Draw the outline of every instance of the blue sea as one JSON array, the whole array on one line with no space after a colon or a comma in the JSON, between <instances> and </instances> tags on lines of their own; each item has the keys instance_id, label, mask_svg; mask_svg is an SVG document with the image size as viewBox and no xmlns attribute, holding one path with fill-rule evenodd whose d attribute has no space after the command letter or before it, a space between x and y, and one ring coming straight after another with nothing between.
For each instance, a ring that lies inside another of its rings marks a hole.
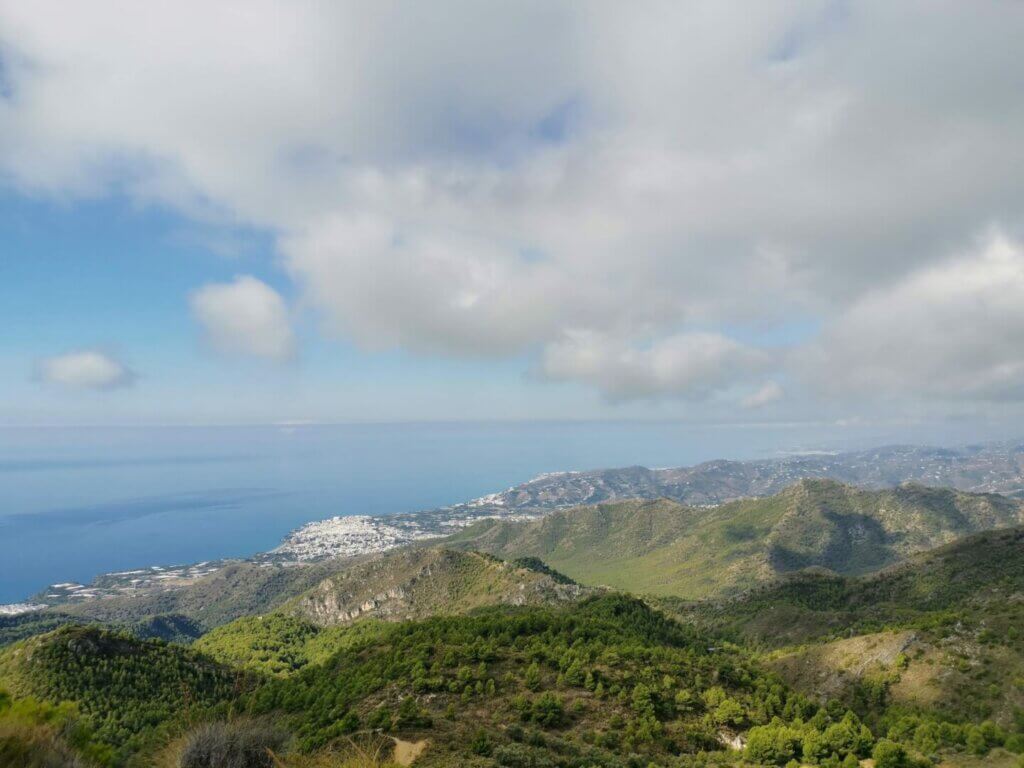
<instances>
[{"instance_id":1,"label":"blue sea","mask_svg":"<svg viewBox=\"0 0 1024 768\"><path fill-rule=\"evenodd\" d=\"M89 581L97 574L155 564L164 565L251 554L273 548L290 530L306 522L335 515L399 513L457 503L519 483L544 472L635 465L654 467L686 465L715 458L769 458L789 452L864 448L895 441L949 439L947 435L893 433L878 429L823 426L691 426L675 422L539 422L531 423L442 423L317 426L110 428L0 428L0 603L23 600L52 582Z\"/></svg>"}]
</instances>

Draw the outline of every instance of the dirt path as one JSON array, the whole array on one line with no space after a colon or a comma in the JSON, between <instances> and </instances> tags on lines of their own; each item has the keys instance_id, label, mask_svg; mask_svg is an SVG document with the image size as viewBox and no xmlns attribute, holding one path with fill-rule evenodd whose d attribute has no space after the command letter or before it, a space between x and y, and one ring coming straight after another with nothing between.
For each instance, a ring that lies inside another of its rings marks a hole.
<instances>
[{"instance_id":1,"label":"dirt path","mask_svg":"<svg viewBox=\"0 0 1024 768\"><path fill-rule=\"evenodd\" d=\"M424 750L429 743L426 739L416 742L404 741L392 736L395 746L393 760L401 766L410 766L413 762Z\"/></svg>"}]
</instances>

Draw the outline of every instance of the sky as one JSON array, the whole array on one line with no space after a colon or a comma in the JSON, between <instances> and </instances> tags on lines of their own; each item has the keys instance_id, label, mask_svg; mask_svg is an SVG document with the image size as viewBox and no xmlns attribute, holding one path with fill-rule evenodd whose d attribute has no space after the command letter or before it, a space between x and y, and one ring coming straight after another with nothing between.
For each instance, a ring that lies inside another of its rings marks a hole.
<instances>
[{"instance_id":1,"label":"sky","mask_svg":"<svg viewBox=\"0 0 1024 768\"><path fill-rule=\"evenodd\" d=\"M872 2L431 2L70 2L0 0L0 425L221 424L478 419L677 419L702 423L959 423L980 431L1024 427L1024 33L1024 4L1008 0Z\"/></svg>"}]
</instances>

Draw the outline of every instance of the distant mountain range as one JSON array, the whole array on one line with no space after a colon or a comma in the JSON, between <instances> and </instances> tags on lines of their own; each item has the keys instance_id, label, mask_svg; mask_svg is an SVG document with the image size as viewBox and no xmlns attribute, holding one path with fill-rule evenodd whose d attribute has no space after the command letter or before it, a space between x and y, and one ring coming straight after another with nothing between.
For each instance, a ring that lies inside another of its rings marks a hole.
<instances>
[{"instance_id":1,"label":"distant mountain range","mask_svg":"<svg viewBox=\"0 0 1024 768\"><path fill-rule=\"evenodd\" d=\"M1024 443L1018 441L952 449L912 446L891 446L849 453L803 455L752 461L715 460L690 467L655 469L633 467L577 472L550 473L502 492L451 508L499 511L549 509L618 500L666 498L692 505L719 504L741 498L772 495L804 478L826 478L870 489L893 487L907 482L972 491L1024 497Z\"/></svg>"},{"instance_id":2,"label":"distant mountain range","mask_svg":"<svg viewBox=\"0 0 1024 768\"><path fill-rule=\"evenodd\" d=\"M505 491L444 508L380 517L342 517L310 523L294 531L275 551L255 555L247 561L223 560L191 566L147 567L121 573L100 575L92 584L56 584L30 599L30 604L11 608L12 612L45 606L66 608L102 600L147 598L176 613L179 599L171 593L204 589L210 575L224 570L222 578L236 579L258 567L265 570L244 583L291 581L294 575L274 572L297 561L320 561L385 551L408 544L453 535L487 518L519 522L539 519L556 510L615 501L667 499L695 507L710 507L742 499L774 495L802 479L830 479L868 489L887 489L908 482L978 493L996 493L1024 499L1024 443L1016 441L951 449L910 446L893 446L851 453L803 455L756 461L713 461L690 467L655 469L637 467L546 474ZM229 611L219 618L206 600L204 622L221 623L245 612ZM659 594L667 591L652 581L643 587ZM11 620L0 617L0 635ZM253 601L243 600L240 609Z\"/></svg>"},{"instance_id":3,"label":"distant mountain range","mask_svg":"<svg viewBox=\"0 0 1024 768\"><path fill-rule=\"evenodd\" d=\"M871 755L879 766L1017 767L1024 739L1024 500L998 494L899 482L879 469L859 472L861 487L822 477L800 478L771 495L707 501L716 470L719 493L772 486L784 461L767 467L719 463L689 470L620 470L540 478L531 490L480 500L452 512L452 535L359 554L301 560L275 553L245 561L180 568L154 588L124 593L115 575L100 583L112 593L0 620L0 765L227 765L185 759L204 745L235 751L249 744L260 759L285 749L279 766L351 766L337 748L363 738L381 756L402 756L421 768L539 768L742 765L854 765ZM886 449L889 466L922 467L928 454L963 485L1007 484L1015 454L975 451L939 456L920 449ZM648 480L703 477L702 503L615 496ZM358 525L360 541L382 542L364 518ZM571 505L577 494L610 496L595 504ZM323 541L305 538L309 551L323 552ZM433 510L418 530L445 518Z\"/></svg>"},{"instance_id":4,"label":"distant mountain range","mask_svg":"<svg viewBox=\"0 0 1024 768\"><path fill-rule=\"evenodd\" d=\"M523 562L539 561L588 587L609 587L644 595L697 599L735 594L793 572L815 567L848 576L878 571L909 556L972 533L1024 523L1024 502L994 494L979 494L910 484L874 492L828 480L802 480L772 497L744 499L716 506L688 506L667 499L615 501L554 511L533 520L484 519L441 541L418 542L389 552L300 562L234 562L185 584L66 603L21 616L0 618L0 644L69 622L97 622L121 626L143 636L195 636L240 617L282 609L315 624L341 624L363 616L393 619L462 611L478 605L549 603L577 587L560 586L542 571L531 571ZM521 563L512 569L503 560Z\"/></svg>"},{"instance_id":5,"label":"distant mountain range","mask_svg":"<svg viewBox=\"0 0 1024 768\"><path fill-rule=\"evenodd\" d=\"M911 484L880 491L865 490L830 480L801 480L772 497L745 499L711 507L688 506L667 499L618 501L558 511L531 522L483 521L454 536L449 543L503 557L534 556L583 583L605 585L642 594L671 595L696 599L742 590L794 571L814 566L849 575L873 572L913 554L978 531L1024 523L1024 507L1019 501L994 494L975 494Z\"/></svg>"}]
</instances>

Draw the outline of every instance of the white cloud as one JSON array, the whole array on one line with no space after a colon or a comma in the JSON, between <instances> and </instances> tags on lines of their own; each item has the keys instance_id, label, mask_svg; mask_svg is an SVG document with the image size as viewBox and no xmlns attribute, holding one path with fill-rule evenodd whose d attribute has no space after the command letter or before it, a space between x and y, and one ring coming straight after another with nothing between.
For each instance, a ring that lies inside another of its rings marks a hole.
<instances>
[{"instance_id":1,"label":"white cloud","mask_svg":"<svg viewBox=\"0 0 1024 768\"><path fill-rule=\"evenodd\" d=\"M802 360L806 373L827 391L842 395L953 398L983 400L1017 399L1024 396L1024 246L995 233L970 252L915 272L894 284L869 293L840 316Z\"/></svg>"},{"instance_id":2,"label":"white cloud","mask_svg":"<svg viewBox=\"0 0 1024 768\"><path fill-rule=\"evenodd\" d=\"M252 356L277 361L286 361L295 355L295 343L287 307L281 296L270 286L251 276L240 276L230 283L205 285L193 293L190 299L193 314L201 325L211 346L224 353Z\"/></svg>"},{"instance_id":3,"label":"white cloud","mask_svg":"<svg viewBox=\"0 0 1024 768\"><path fill-rule=\"evenodd\" d=\"M656 374L649 339L691 338L708 330L736 338L798 314L835 327L852 355L859 308L942 266L945 252L996 221L1013 237L1024 233L1024 117L1019 42L1024 32L1024 5L1003 2L693 3L450 2L389 4L276 2L143 4L109 0L76 5L0 0L0 58L7 97L0 97L0 176L33 193L96 195L114 190L176 207L191 216L249 223L278 236L283 265L328 332L367 346L460 356L533 354L575 359L574 334L615 341L604 373L552 362L562 377L653 396L708 390L700 374ZM995 382L968 388L941 365L961 356L934 352L928 356L932 381L924 392L1012 396L1013 388ZM291 333L279 330L254 346L252 333L234 329L217 344L277 359L291 353ZM913 397L902 360L890 354L872 376ZM609 369L646 369L647 384L625 385ZM715 389L746 381L747 367L721 366L737 378L712 376Z\"/></svg>"},{"instance_id":4,"label":"white cloud","mask_svg":"<svg viewBox=\"0 0 1024 768\"><path fill-rule=\"evenodd\" d=\"M563 340L548 345L544 350L543 373L554 379L580 380L594 385L612 399L625 400L668 396L695 399L705 398L764 368L768 362L767 355L717 334L705 333L683 334L662 339L644 348L635 348L618 340L586 332L569 332Z\"/></svg>"},{"instance_id":5,"label":"white cloud","mask_svg":"<svg viewBox=\"0 0 1024 768\"><path fill-rule=\"evenodd\" d=\"M783 388L776 381L767 381L760 388L743 398L740 403L743 408L750 409L755 409L760 408L777 401L781 399L785 394Z\"/></svg>"},{"instance_id":6,"label":"white cloud","mask_svg":"<svg viewBox=\"0 0 1024 768\"><path fill-rule=\"evenodd\" d=\"M92 350L81 350L44 359L37 364L37 375L44 382L77 389L86 389L109 390L129 386L135 381L136 375L122 363L105 353Z\"/></svg>"}]
</instances>

